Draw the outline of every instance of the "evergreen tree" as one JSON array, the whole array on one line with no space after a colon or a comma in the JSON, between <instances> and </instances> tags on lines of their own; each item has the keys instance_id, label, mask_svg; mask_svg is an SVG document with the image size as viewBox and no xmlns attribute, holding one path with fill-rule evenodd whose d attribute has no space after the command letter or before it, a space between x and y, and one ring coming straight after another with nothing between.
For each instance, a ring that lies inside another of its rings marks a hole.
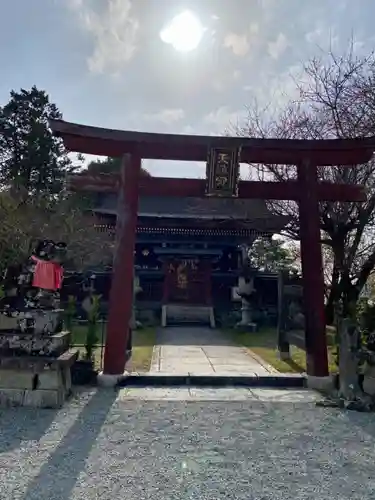
<instances>
[{"instance_id":1,"label":"evergreen tree","mask_svg":"<svg viewBox=\"0 0 375 500\"><path fill-rule=\"evenodd\" d=\"M0 184L2 188L10 188L23 189L29 194L44 194L49 196L58 194L63 188L65 175L75 170L65 150L61 140L53 136L48 123L48 119L61 119L62 115L55 104L51 103L47 93L34 86L29 90L21 89L20 92L11 91L9 101L4 107L0 107Z\"/></svg>"},{"instance_id":2,"label":"evergreen tree","mask_svg":"<svg viewBox=\"0 0 375 500\"><path fill-rule=\"evenodd\" d=\"M122 161L121 157L108 157L102 160L101 159L90 162L87 168L87 173L94 174L92 175L99 174L109 174L119 172L121 168ZM150 177L151 175L147 170L142 167L140 173L141 177Z\"/></svg>"},{"instance_id":3,"label":"evergreen tree","mask_svg":"<svg viewBox=\"0 0 375 500\"><path fill-rule=\"evenodd\" d=\"M293 270L297 260L292 249L285 246L285 242L283 240L258 238L253 244L250 250L249 255L253 267L263 271L274 272L278 272L282 270Z\"/></svg>"}]
</instances>

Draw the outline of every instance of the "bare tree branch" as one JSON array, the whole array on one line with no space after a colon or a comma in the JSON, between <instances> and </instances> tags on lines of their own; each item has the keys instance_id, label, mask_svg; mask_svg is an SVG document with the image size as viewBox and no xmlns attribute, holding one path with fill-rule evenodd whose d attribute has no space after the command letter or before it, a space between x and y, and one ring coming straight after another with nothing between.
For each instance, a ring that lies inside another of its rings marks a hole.
<instances>
[{"instance_id":1,"label":"bare tree branch","mask_svg":"<svg viewBox=\"0 0 375 500\"><path fill-rule=\"evenodd\" d=\"M336 55L332 50L307 62L300 79L296 83L299 95L298 100L291 101L281 110L272 116L255 106L248 109L248 118L246 124L238 130L238 134L259 137L314 139L331 138L351 138L375 135L375 56L374 52L362 57L356 55L354 49L354 40L352 40L345 54ZM330 250L324 251L326 263L330 261L329 270L330 278L326 275L326 279L331 285L331 293L348 301L357 299L361 289L375 267L375 163L373 159L368 164L344 168L339 165L319 168L318 173L320 180L336 183L357 184L366 186L368 199L365 203L324 202L320 204L321 228L321 242ZM291 221L283 233L294 240L299 240L298 208L295 202L269 202L270 209L278 215L288 215ZM296 170L286 165L251 165L251 170L255 169L260 180L274 180L282 182L296 177Z\"/></svg>"}]
</instances>

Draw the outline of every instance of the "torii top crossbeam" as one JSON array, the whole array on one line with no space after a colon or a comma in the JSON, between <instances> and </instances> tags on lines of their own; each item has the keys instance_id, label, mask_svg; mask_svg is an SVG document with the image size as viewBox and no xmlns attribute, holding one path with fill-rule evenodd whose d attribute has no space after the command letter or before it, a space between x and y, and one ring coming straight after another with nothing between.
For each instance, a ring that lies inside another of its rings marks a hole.
<instances>
[{"instance_id":1,"label":"torii top crossbeam","mask_svg":"<svg viewBox=\"0 0 375 500\"><path fill-rule=\"evenodd\" d=\"M264 139L240 137L227 137L149 133L108 129L71 123L60 120L51 120L50 125L54 134L63 138L67 149L87 154L118 157L128 153L134 153L144 159L151 159L189 161L206 161L208 148L231 148L241 147L241 162L248 163L290 164L295 165L303 161L308 157L315 166L324 165L353 165L369 161L374 151L375 137L351 139L313 140L285 139Z\"/></svg>"}]
</instances>

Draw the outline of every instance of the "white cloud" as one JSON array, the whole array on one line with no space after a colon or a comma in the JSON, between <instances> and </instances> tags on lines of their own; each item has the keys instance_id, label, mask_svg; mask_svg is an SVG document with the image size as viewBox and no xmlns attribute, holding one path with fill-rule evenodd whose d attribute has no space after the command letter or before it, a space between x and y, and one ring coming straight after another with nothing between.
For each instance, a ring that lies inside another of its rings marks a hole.
<instances>
[{"instance_id":1,"label":"white cloud","mask_svg":"<svg viewBox=\"0 0 375 500\"><path fill-rule=\"evenodd\" d=\"M250 84L244 86L243 90L249 93L250 100L258 106L260 110L271 114L281 108L292 99L297 99L299 94L295 82L301 78L301 68L299 64L292 65L286 68L285 71L277 72L273 68L271 63L270 66L263 68L263 71L258 75L258 79ZM248 101L246 105L252 105Z\"/></svg>"},{"instance_id":2,"label":"white cloud","mask_svg":"<svg viewBox=\"0 0 375 500\"><path fill-rule=\"evenodd\" d=\"M139 23L132 13L132 4L130 0L106 0L104 11L99 11L93 4L92 0L69 0L70 8L78 14L82 27L92 36L94 43L93 51L87 61L90 71L97 73L103 73L118 74L127 64L133 57L136 51L139 27Z\"/></svg>"},{"instance_id":3,"label":"white cloud","mask_svg":"<svg viewBox=\"0 0 375 500\"><path fill-rule=\"evenodd\" d=\"M225 36L223 44L224 47L231 50L233 54L239 57L243 57L248 54L249 50L257 45L259 34L260 27L257 23L250 24L248 32L244 34L233 33L229 33Z\"/></svg>"},{"instance_id":4,"label":"white cloud","mask_svg":"<svg viewBox=\"0 0 375 500\"><path fill-rule=\"evenodd\" d=\"M274 42L269 42L268 47L268 52L271 57L276 60L277 59L283 54L288 47L289 43L287 38L283 33L279 33L279 34Z\"/></svg>"},{"instance_id":5,"label":"white cloud","mask_svg":"<svg viewBox=\"0 0 375 500\"><path fill-rule=\"evenodd\" d=\"M82 8L84 1L85 0L68 0L68 4L69 8L73 9L73 10Z\"/></svg>"},{"instance_id":6,"label":"white cloud","mask_svg":"<svg viewBox=\"0 0 375 500\"><path fill-rule=\"evenodd\" d=\"M259 3L262 9L268 10L274 10L275 6L276 8L277 3L279 3L278 0L258 0Z\"/></svg>"},{"instance_id":7,"label":"white cloud","mask_svg":"<svg viewBox=\"0 0 375 500\"><path fill-rule=\"evenodd\" d=\"M184 126L181 133L184 134L188 135L192 135L196 134L196 132L195 128L191 125L188 125Z\"/></svg>"},{"instance_id":8,"label":"white cloud","mask_svg":"<svg viewBox=\"0 0 375 500\"><path fill-rule=\"evenodd\" d=\"M237 56L241 57L245 56L248 52L250 47L249 41L247 35L241 35L234 33L230 33L225 36L224 43L224 47L232 50L233 54Z\"/></svg>"},{"instance_id":9,"label":"white cloud","mask_svg":"<svg viewBox=\"0 0 375 500\"><path fill-rule=\"evenodd\" d=\"M167 125L173 123L179 122L185 117L185 113L183 109L179 108L177 109L164 109L159 112L152 114L142 115L142 119L147 122L157 122L162 123Z\"/></svg>"},{"instance_id":10,"label":"white cloud","mask_svg":"<svg viewBox=\"0 0 375 500\"><path fill-rule=\"evenodd\" d=\"M232 131L242 124L247 115L246 109L237 110L233 110L226 106L222 106L206 115L203 119L203 122L210 127L211 133L213 135L219 134L220 135L226 133L226 131Z\"/></svg>"},{"instance_id":11,"label":"white cloud","mask_svg":"<svg viewBox=\"0 0 375 500\"><path fill-rule=\"evenodd\" d=\"M240 70L234 70L232 73L228 72L228 73L224 71L225 72L220 71L220 74L215 76L212 80L212 86L217 92L221 92L225 91L228 87L239 80L241 79L242 73Z\"/></svg>"}]
</instances>

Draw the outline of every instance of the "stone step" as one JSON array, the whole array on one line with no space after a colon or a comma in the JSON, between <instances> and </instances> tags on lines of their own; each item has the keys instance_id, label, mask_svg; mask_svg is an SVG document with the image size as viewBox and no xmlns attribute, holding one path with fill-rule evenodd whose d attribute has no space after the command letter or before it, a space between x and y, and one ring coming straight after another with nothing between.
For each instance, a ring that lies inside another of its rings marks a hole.
<instances>
[{"instance_id":1,"label":"stone step","mask_svg":"<svg viewBox=\"0 0 375 500\"><path fill-rule=\"evenodd\" d=\"M58 356L69 349L70 339L70 333L66 331L59 332L52 335L36 335L32 333L28 333L1 331L0 334L0 354L3 356L9 353L21 355Z\"/></svg>"},{"instance_id":2,"label":"stone step","mask_svg":"<svg viewBox=\"0 0 375 500\"><path fill-rule=\"evenodd\" d=\"M162 312L162 326L166 326L172 324L183 324L188 323L209 325L213 328L215 328L214 313L213 308L208 306L197 306L189 305L171 304L163 305Z\"/></svg>"},{"instance_id":3,"label":"stone step","mask_svg":"<svg viewBox=\"0 0 375 500\"><path fill-rule=\"evenodd\" d=\"M233 387L296 388L305 388L307 384L306 376L299 374L281 374L259 375L201 375L155 374L131 374L123 377L119 381L118 386L123 387L179 387L183 386L202 387Z\"/></svg>"}]
</instances>

